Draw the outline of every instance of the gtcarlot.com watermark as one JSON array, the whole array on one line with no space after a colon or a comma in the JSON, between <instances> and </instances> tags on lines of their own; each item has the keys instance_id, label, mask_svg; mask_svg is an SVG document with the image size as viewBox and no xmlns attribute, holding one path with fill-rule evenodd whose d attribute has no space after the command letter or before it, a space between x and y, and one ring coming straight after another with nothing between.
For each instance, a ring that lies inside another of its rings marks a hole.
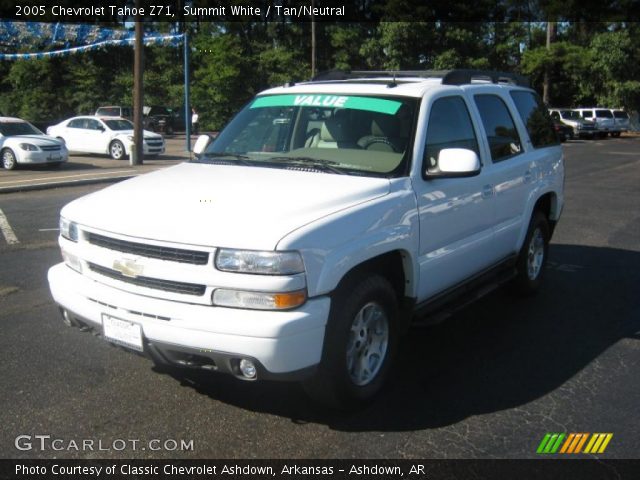
<instances>
[{"instance_id":1,"label":"gtcarlot.com watermark","mask_svg":"<svg viewBox=\"0 0 640 480\"><path fill-rule=\"evenodd\" d=\"M194 441L181 439L150 439L146 440L117 438L112 440L94 439L72 439L58 438L48 434L25 434L16 436L14 443L16 449L22 451L74 451L78 452L101 451L105 452L120 451L194 451Z\"/></svg>"}]
</instances>

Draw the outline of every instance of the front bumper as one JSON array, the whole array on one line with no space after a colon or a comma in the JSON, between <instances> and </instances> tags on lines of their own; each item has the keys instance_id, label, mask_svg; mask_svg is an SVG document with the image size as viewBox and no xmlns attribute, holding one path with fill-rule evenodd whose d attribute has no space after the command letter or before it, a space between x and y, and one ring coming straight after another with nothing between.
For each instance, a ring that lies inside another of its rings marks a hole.
<instances>
[{"instance_id":1,"label":"front bumper","mask_svg":"<svg viewBox=\"0 0 640 480\"><path fill-rule=\"evenodd\" d=\"M68 161L68 153L65 149L60 151L20 151L17 155L17 160L19 164L42 164L64 162Z\"/></svg>"},{"instance_id":2,"label":"front bumper","mask_svg":"<svg viewBox=\"0 0 640 480\"><path fill-rule=\"evenodd\" d=\"M234 309L182 303L137 295L108 286L87 278L61 263L52 267L47 274L53 299L61 306L90 327L102 330L102 315L106 314L138 324L142 327L146 353L158 362L209 369L238 375L237 364L241 358L253 359L258 369L258 379L300 379L309 374L320 361L330 302L328 297L314 298L296 310L275 312Z\"/></svg>"}]
</instances>

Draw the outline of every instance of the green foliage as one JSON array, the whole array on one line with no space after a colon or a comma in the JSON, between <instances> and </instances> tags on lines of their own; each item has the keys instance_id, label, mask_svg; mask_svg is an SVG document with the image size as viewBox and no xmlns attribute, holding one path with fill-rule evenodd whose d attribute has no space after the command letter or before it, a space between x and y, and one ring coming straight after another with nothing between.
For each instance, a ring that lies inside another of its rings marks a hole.
<instances>
[{"instance_id":1,"label":"green foliage","mask_svg":"<svg viewBox=\"0 0 640 480\"><path fill-rule=\"evenodd\" d=\"M529 76L535 89L541 91L545 70L550 74L550 101L555 106L602 105L637 109L640 104L640 23L602 23L582 21L558 23L556 42L546 49L545 23L503 22L413 22L414 13L404 0L390 0L386 3L406 16L405 22L379 22L375 4L363 16L363 24L316 22L317 70L477 68L519 72ZM270 86L308 79L311 73L311 24L307 22L290 22L283 18L276 22L191 23L187 25L191 41L191 104L199 111L202 130L220 129L240 107L256 93ZM0 63L0 111L35 121L56 121L72 115L90 113L103 104L133 105L133 50L129 47L112 47L69 57ZM184 69L182 48L145 47L145 105L184 106ZM508 1L506 5L512 16L527 15L527 7L522 2ZM439 18L438 4L424 3L420 18ZM482 0L473 7L481 12L489 8L493 2ZM166 22L149 27L158 30L171 28ZM458 12L457 18L464 18L465 12Z\"/></svg>"}]
</instances>

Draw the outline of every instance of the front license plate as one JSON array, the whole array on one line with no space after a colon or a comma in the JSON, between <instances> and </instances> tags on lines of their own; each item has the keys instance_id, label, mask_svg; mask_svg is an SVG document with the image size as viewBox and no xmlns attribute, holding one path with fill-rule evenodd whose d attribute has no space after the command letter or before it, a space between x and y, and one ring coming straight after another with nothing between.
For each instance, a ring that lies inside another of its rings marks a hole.
<instances>
[{"instance_id":1,"label":"front license plate","mask_svg":"<svg viewBox=\"0 0 640 480\"><path fill-rule=\"evenodd\" d=\"M103 331L105 339L114 343L142 352L143 350L143 339L141 325L104 314L102 315Z\"/></svg>"}]
</instances>

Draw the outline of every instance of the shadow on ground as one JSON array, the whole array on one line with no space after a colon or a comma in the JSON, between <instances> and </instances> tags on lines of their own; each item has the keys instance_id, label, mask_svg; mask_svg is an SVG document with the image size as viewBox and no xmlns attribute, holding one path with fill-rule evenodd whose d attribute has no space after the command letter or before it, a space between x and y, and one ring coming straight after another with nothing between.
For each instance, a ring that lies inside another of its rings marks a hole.
<instances>
[{"instance_id":1,"label":"shadow on ground","mask_svg":"<svg viewBox=\"0 0 640 480\"><path fill-rule=\"evenodd\" d=\"M287 417L296 422L324 423L334 429L348 431L410 431L446 426L460 421L467 417L516 407L533 401L553 391L586 367L604 351L623 338L639 339L640 325L640 252L569 245L552 245L544 285L537 297L513 298L503 288L462 311L444 323L433 327L412 330L402 343L391 381L374 403L357 413L338 413L324 410L308 400L299 386L294 384L242 382L222 375L213 376L189 370L171 370L170 374L184 385L214 399L246 409Z\"/></svg>"}]
</instances>

